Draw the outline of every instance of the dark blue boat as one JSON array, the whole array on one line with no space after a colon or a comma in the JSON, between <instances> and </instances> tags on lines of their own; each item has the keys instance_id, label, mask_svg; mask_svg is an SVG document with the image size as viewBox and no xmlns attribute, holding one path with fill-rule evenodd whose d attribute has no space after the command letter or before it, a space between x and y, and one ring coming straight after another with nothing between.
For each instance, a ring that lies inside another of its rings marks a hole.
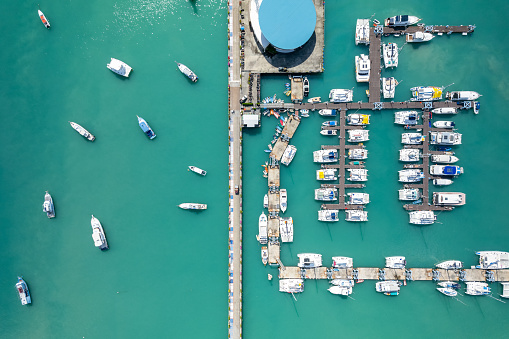
<instances>
[{"instance_id":1,"label":"dark blue boat","mask_svg":"<svg viewBox=\"0 0 509 339\"><path fill-rule=\"evenodd\" d=\"M153 139L157 136L148 124L144 119L138 116L137 116L140 128L144 131L143 132L151 139Z\"/></svg>"}]
</instances>

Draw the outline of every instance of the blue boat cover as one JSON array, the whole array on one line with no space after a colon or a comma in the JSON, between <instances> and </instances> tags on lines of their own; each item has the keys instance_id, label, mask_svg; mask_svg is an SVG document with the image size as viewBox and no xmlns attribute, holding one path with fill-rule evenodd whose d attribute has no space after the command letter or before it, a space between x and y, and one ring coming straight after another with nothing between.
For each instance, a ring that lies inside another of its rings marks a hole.
<instances>
[{"instance_id":1,"label":"blue boat cover","mask_svg":"<svg viewBox=\"0 0 509 339\"><path fill-rule=\"evenodd\" d=\"M443 169L443 174L452 175L456 175L457 173L457 167L455 166L445 166Z\"/></svg>"}]
</instances>

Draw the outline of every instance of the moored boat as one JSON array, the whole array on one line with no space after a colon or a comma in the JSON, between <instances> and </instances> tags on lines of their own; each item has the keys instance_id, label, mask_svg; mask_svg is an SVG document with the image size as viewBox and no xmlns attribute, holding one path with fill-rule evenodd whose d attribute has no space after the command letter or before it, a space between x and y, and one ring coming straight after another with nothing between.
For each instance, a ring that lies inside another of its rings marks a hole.
<instances>
[{"instance_id":1,"label":"moored boat","mask_svg":"<svg viewBox=\"0 0 509 339\"><path fill-rule=\"evenodd\" d=\"M263 206L264 208L268 208L268 194L266 194L264 195Z\"/></svg>"},{"instance_id":2,"label":"moored boat","mask_svg":"<svg viewBox=\"0 0 509 339\"><path fill-rule=\"evenodd\" d=\"M43 212L46 212L48 218L54 218L55 216L55 210L52 198L50 194L46 190L45 196L45 200L43 204Z\"/></svg>"},{"instance_id":3,"label":"moored boat","mask_svg":"<svg viewBox=\"0 0 509 339\"><path fill-rule=\"evenodd\" d=\"M421 198L421 194L419 189L415 188L408 188L406 189L402 189L398 190L398 194L399 200L406 201L413 201L417 200Z\"/></svg>"},{"instance_id":4,"label":"moored boat","mask_svg":"<svg viewBox=\"0 0 509 339\"><path fill-rule=\"evenodd\" d=\"M267 230L268 222L267 217L263 211L262 213L259 217L259 231L257 236L256 237L260 244L267 244L268 240Z\"/></svg>"},{"instance_id":5,"label":"moored boat","mask_svg":"<svg viewBox=\"0 0 509 339\"><path fill-rule=\"evenodd\" d=\"M318 169L320 170L316 170L316 179L324 181L337 180L337 174L336 176L337 169Z\"/></svg>"},{"instance_id":6,"label":"moored boat","mask_svg":"<svg viewBox=\"0 0 509 339\"><path fill-rule=\"evenodd\" d=\"M453 101L472 101L478 99L481 95L478 93L474 91L452 91L446 93L446 98Z\"/></svg>"},{"instance_id":7,"label":"moored boat","mask_svg":"<svg viewBox=\"0 0 509 339\"><path fill-rule=\"evenodd\" d=\"M363 126L371 124L370 123L370 115L366 114L351 114L347 115L346 120L349 125L359 126Z\"/></svg>"},{"instance_id":8,"label":"moored boat","mask_svg":"<svg viewBox=\"0 0 509 339\"><path fill-rule=\"evenodd\" d=\"M348 154L348 158L351 160L360 160L367 159L368 153L369 152L365 149L361 148L356 148L354 149L349 149Z\"/></svg>"},{"instance_id":9,"label":"moored boat","mask_svg":"<svg viewBox=\"0 0 509 339\"><path fill-rule=\"evenodd\" d=\"M339 215L338 217L339 210L319 210L318 213L318 220L320 221L331 222L335 222L339 221Z\"/></svg>"},{"instance_id":10,"label":"moored boat","mask_svg":"<svg viewBox=\"0 0 509 339\"><path fill-rule=\"evenodd\" d=\"M148 124L144 119L138 116L137 115L139 125L142 130L151 140L155 138L157 136Z\"/></svg>"},{"instance_id":11,"label":"moored boat","mask_svg":"<svg viewBox=\"0 0 509 339\"><path fill-rule=\"evenodd\" d=\"M436 217L433 211L413 211L408 213L410 218L409 223L417 225L429 225L434 223L436 219Z\"/></svg>"},{"instance_id":12,"label":"moored boat","mask_svg":"<svg viewBox=\"0 0 509 339\"><path fill-rule=\"evenodd\" d=\"M204 176L208 173L206 171L195 166L188 166L189 170L193 171L194 172L203 176Z\"/></svg>"},{"instance_id":13,"label":"moored boat","mask_svg":"<svg viewBox=\"0 0 509 339\"><path fill-rule=\"evenodd\" d=\"M179 63L176 61L175 61L177 64L179 70L185 75L193 82L197 82L198 78L196 74L193 71L183 64Z\"/></svg>"},{"instance_id":14,"label":"moored boat","mask_svg":"<svg viewBox=\"0 0 509 339\"><path fill-rule=\"evenodd\" d=\"M465 204L466 202L466 195L465 193L457 192L437 192L433 193L433 204L441 206L461 206Z\"/></svg>"},{"instance_id":15,"label":"moored boat","mask_svg":"<svg viewBox=\"0 0 509 339\"><path fill-rule=\"evenodd\" d=\"M420 133L404 133L402 134L401 143L411 145L416 145L420 144L425 140L425 136L424 136Z\"/></svg>"},{"instance_id":16,"label":"moored boat","mask_svg":"<svg viewBox=\"0 0 509 339\"><path fill-rule=\"evenodd\" d=\"M283 153L281 160L281 163L287 166L289 165L295 156L296 154L297 148L293 145L288 145Z\"/></svg>"},{"instance_id":17,"label":"moored boat","mask_svg":"<svg viewBox=\"0 0 509 339\"><path fill-rule=\"evenodd\" d=\"M181 208L181 209L196 210L203 210L207 209L207 204L191 203L182 203L177 206Z\"/></svg>"},{"instance_id":18,"label":"moored boat","mask_svg":"<svg viewBox=\"0 0 509 339\"><path fill-rule=\"evenodd\" d=\"M455 289L446 287L437 287L436 290L445 295L450 297L454 297L457 296L458 292Z\"/></svg>"},{"instance_id":19,"label":"moored boat","mask_svg":"<svg viewBox=\"0 0 509 339\"><path fill-rule=\"evenodd\" d=\"M340 295L347 296L351 294L353 289L352 286L345 286L337 285L333 285L327 289L330 293L337 295Z\"/></svg>"},{"instance_id":20,"label":"moored boat","mask_svg":"<svg viewBox=\"0 0 509 339\"><path fill-rule=\"evenodd\" d=\"M309 81L307 77L303 77L303 93L304 97L308 97L309 93Z\"/></svg>"},{"instance_id":21,"label":"moored boat","mask_svg":"<svg viewBox=\"0 0 509 339\"><path fill-rule=\"evenodd\" d=\"M399 175L399 181L402 182L417 182L422 180L424 176L424 174L421 170L417 169L406 169L398 171Z\"/></svg>"},{"instance_id":22,"label":"moored boat","mask_svg":"<svg viewBox=\"0 0 509 339\"><path fill-rule=\"evenodd\" d=\"M503 282L501 283L502 287L502 295L501 293L500 297L505 298L509 298L509 282Z\"/></svg>"},{"instance_id":23,"label":"moored boat","mask_svg":"<svg viewBox=\"0 0 509 339\"><path fill-rule=\"evenodd\" d=\"M409 90L412 92L412 96L411 101L433 101L440 100L442 99L443 89L442 87L430 86L417 86L419 87L414 87Z\"/></svg>"},{"instance_id":24,"label":"moored boat","mask_svg":"<svg viewBox=\"0 0 509 339\"><path fill-rule=\"evenodd\" d=\"M399 281L393 280L389 280L387 281L380 281L376 283L376 291L390 296L397 296L399 293L400 289L400 285Z\"/></svg>"},{"instance_id":25,"label":"moored boat","mask_svg":"<svg viewBox=\"0 0 509 339\"><path fill-rule=\"evenodd\" d=\"M367 169L363 169L355 168L353 169L346 169L349 171L350 175L350 176L346 178L346 179L350 181L363 182L368 180L368 171Z\"/></svg>"},{"instance_id":26,"label":"moored boat","mask_svg":"<svg viewBox=\"0 0 509 339\"><path fill-rule=\"evenodd\" d=\"M388 268L400 269L405 268L406 264L406 258L403 256L392 256L390 257L385 257L385 267Z\"/></svg>"},{"instance_id":27,"label":"moored boat","mask_svg":"<svg viewBox=\"0 0 509 339\"><path fill-rule=\"evenodd\" d=\"M353 258L349 257L339 256L334 256L333 258L332 256L333 266L335 268L343 268L341 269L352 268L353 266Z\"/></svg>"},{"instance_id":28,"label":"moored boat","mask_svg":"<svg viewBox=\"0 0 509 339\"><path fill-rule=\"evenodd\" d=\"M337 114L337 110L335 109L321 109L318 111L319 115L326 116L336 116Z\"/></svg>"},{"instance_id":29,"label":"moored boat","mask_svg":"<svg viewBox=\"0 0 509 339\"><path fill-rule=\"evenodd\" d=\"M415 16L407 15L398 15L396 16L390 17L386 19L385 19L384 23L386 27L405 27L416 24L416 23L420 21L421 19Z\"/></svg>"},{"instance_id":30,"label":"moored boat","mask_svg":"<svg viewBox=\"0 0 509 339\"><path fill-rule=\"evenodd\" d=\"M38 15L40 18L44 26L48 29L50 29L50 24L49 22L41 10L39 8L38 13Z\"/></svg>"},{"instance_id":31,"label":"moored boat","mask_svg":"<svg viewBox=\"0 0 509 339\"><path fill-rule=\"evenodd\" d=\"M407 162L414 162L419 161L422 155L419 149L402 149L398 152L400 153L399 158L400 161Z\"/></svg>"},{"instance_id":32,"label":"moored boat","mask_svg":"<svg viewBox=\"0 0 509 339\"><path fill-rule=\"evenodd\" d=\"M453 180L449 179L439 178L435 178L437 179L433 179L432 183L436 186L445 186L449 185L453 183Z\"/></svg>"},{"instance_id":33,"label":"moored boat","mask_svg":"<svg viewBox=\"0 0 509 339\"><path fill-rule=\"evenodd\" d=\"M487 295L491 294L491 290L487 283L481 282L466 282L466 287L465 294L477 296L480 295Z\"/></svg>"},{"instance_id":34,"label":"moored boat","mask_svg":"<svg viewBox=\"0 0 509 339\"><path fill-rule=\"evenodd\" d=\"M338 199L337 193L337 189L335 188L317 188L319 189L315 189L315 200L322 201L334 201Z\"/></svg>"},{"instance_id":35,"label":"moored boat","mask_svg":"<svg viewBox=\"0 0 509 339\"><path fill-rule=\"evenodd\" d=\"M298 293L303 292L304 288L304 280L302 279L298 279L293 278L289 279L280 279L279 282L279 290L280 292L293 293Z\"/></svg>"},{"instance_id":36,"label":"moored boat","mask_svg":"<svg viewBox=\"0 0 509 339\"><path fill-rule=\"evenodd\" d=\"M386 99L390 98L394 98L395 94L395 90L398 83L394 77L390 77L386 78L384 76L381 80L383 97Z\"/></svg>"},{"instance_id":37,"label":"moored boat","mask_svg":"<svg viewBox=\"0 0 509 339\"><path fill-rule=\"evenodd\" d=\"M329 98L331 103L334 103L349 102L353 101L353 90L343 89L333 89L330 91Z\"/></svg>"},{"instance_id":38,"label":"moored boat","mask_svg":"<svg viewBox=\"0 0 509 339\"><path fill-rule=\"evenodd\" d=\"M433 162L440 163L444 163L448 164L457 162L458 160L459 162L459 158L453 155L449 154L438 154L436 155L431 155L431 161Z\"/></svg>"},{"instance_id":39,"label":"moored boat","mask_svg":"<svg viewBox=\"0 0 509 339\"><path fill-rule=\"evenodd\" d=\"M505 269L509 268L509 252L497 251L479 251L475 253L479 256L479 265L476 266L476 268L481 269L487 269L491 270L496 269Z\"/></svg>"},{"instance_id":40,"label":"moored boat","mask_svg":"<svg viewBox=\"0 0 509 339\"><path fill-rule=\"evenodd\" d=\"M280 237L281 235L281 242L293 242L293 231L294 229L293 224L293 220L292 216L287 218L280 218L279 223Z\"/></svg>"},{"instance_id":41,"label":"moored boat","mask_svg":"<svg viewBox=\"0 0 509 339\"><path fill-rule=\"evenodd\" d=\"M261 254L262 262L265 266L268 262L268 250L267 246L262 246L261 249Z\"/></svg>"},{"instance_id":42,"label":"moored boat","mask_svg":"<svg viewBox=\"0 0 509 339\"><path fill-rule=\"evenodd\" d=\"M346 213L346 217L345 219L346 221L357 222L361 222L368 221L367 211L359 210L346 210L345 213Z\"/></svg>"},{"instance_id":43,"label":"moored boat","mask_svg":"<svg viewBox=\"0 0 509 339\"><path fill-rule=\"evenodd\" d=\"M453 165L431 165L430 168L430 173L431 175L450 176L457 176L461 174L463 174L464 171L462 167Z\"/></svg>"},{"instance_id":44,"label":"moored boat","mask_svg":"<svg viewBox=\"0 0 509 339\"><path fill-rule=\"evenodd\" d=\"M338 161L339 158L337 150L319 150L313 152L313 158L314 162L323 163L329 163Z\"/></svg>"},{"instance_id":45,"label":"moored boat","mask_svg":"<svg viewBox=\"0 0 509 339\"><path fill-rule=\"evenodd\" d=\"M429 143L432 145L460 145L462 142L462 135L461 133L449 132L430 132L430 138Z\"/></svg>"},{"instance_id":46,"label":"moored boat","mask_svg":"<svg viewBox=\"0 0 509 339\"><path fill-rule=\"evenodd\" d=\"M369 130L357 129L351 129L347 130L348 134L348 142L360 142L369 141Z\"/></svg>"},{"instance_id":47,"label":"moored boat","mask_svg":"<svg viewBox=\"0 0 509 339\"><path fill-rule=\"evenodd\" d=\"M435 114L456 114L458 113L458 109L455 107L442 107L440 108L436 108L431 110L432 113Z\"/></svg>"},{"instance_id":48,"label":"moored boat","mask_svg":"<svg viewBox=\"0 0 509 339\"><path fill-rule=\"evenodd\" d=\"M287 207L287 190L285 189L280 189L280 195L279 193L280 201L280 205L281 211L284 213L286 211Z\"/></svg>"},{"instance_id":49,"label":"moored boat","mask_svg":"<svg viewBox=\"0 0 509 339\"><path fill-rule=\"evenodd\" d=\"M433 124L434 127L439 128L449 128L451 129L455 127L455 123L452 121L435 121Z\"/></svg>"},{"instance_id":50,"label":"moored boat","mask_svg":"<svg viewBox=\"0 0 509 339\"><path fill-rule=\"evenodd\" d=\"M348 201L344 202L347 204L362 204L360 205L368 204L370 201L369 194L367 193L353 192L355 193L347 193Z\"/></svg>"},{"instance_id":51,"label":"moored boat","mask_svg":"<svg viewBox=\"0 0 509 339\"><path fill-rule=\"evenodd\" d=\"M322 122L322 126L325 127L333 127L338 126L338 122L333 120L329 121Z\"/></svg>"},{"instance_id":52,"label":"moored boat","mask_svg":"<svg viewBox=\"0 0 509 339\"><path fill-rule=\"evenodd\" d=\"M448 281L442 281L437 283L438 286L448 288L457 289L461 288L461 286L458 282Z\"/></svg>"},{"instance_id":53,"label":"moored boat","mask_svg":"<svg viewBox=\"0 0 509 339\"><path fill-rule=\"evenodd\" d=\"M397 111L399 112L395 112L395 118L394 122L395 124L406 125L417 125L419 121L420 117L419 113L416 111Z\"/></svg>"},{"instance_id":54,"label":"moored boat","mask_svg":"<svg viewBox=\"0 0 509 339\"><path fill-rule=\"evenodd\" d=\"M15 286L18 292L19 297L22 305L26 305L31 303L31 296L28 287L26 283L22 277L18 276L18 281Z\"/></svg>"},{"instance_id":55,"label":"moored boat","mask_svg":"<svg viewBox=\"0 0 509 339\"><path fill-rule=\"evenodd\" d=\"M437 264L436 265L437 268L440 268L448 270L451 269L459 269L463 268L463 264L461 261L457 260L446 260L448 261L444 261Z\"/></svg>"},{"instance_id":56,"label":"moored boat","mask_svg":"<svg viewBox=\"0 0 509 339\"><path fill-rule=\"evenodd\" d=\"M310 98L308 99L308 103L320 103L321 101L321 97L312 97L314 98Z\"/></svg>"},{"instance_id":57,"label":"moored boat","mask_svg":"<svg viewBox=\"0 0 509 339\"><path fill-rule=\"evenodd\" d=\"M90 141L94 141L95 140L95 136L93 135L87 130L80 125L74 122L70 122L69 120L69 122L73 129L74 129L81 135L85 138Z\"/></svg>"},{"instance_id":58,"label":"moored boat","mask_svg":"<svg viewBox=\"0 0 509 339\"><path fill-rule=\"evenodd\" d=\"M356 25L355 42L356 45L361 44L369 45L370 41L369 36L370 35L369 31L369 27L370 23L369 19L357 19Z\"/></svg>"},{"instance_id":59,"label":"moored boat","mask_svg":"<svg viewBox=\"0 0 509 339\"><path fill-rule=\"evenodd\" d=\"M337 130L326 129L322 129L320 132L321 135L328 136L336 136L337 134Z\"/></svg>"},{"instance_id":60,"label":"moored boat","mask_svg":"<svg viewBox=\"0 0 509 339\"><path fill-rule=\"evenodd\" d=\"M399 52L398 47L396 43L391 43L385 44L385 42L382 46L382 53L384 61L385 68L393 67L397 67L398 65L398 56Z\"/></svg>"},{"instance_id":61,"label":"moored boat","mask_svg":"<svg viewBox=\"0 0 509 339\"><path fill-rule=\"evenodd\" d=\"M359 55L361 56L355 56L355 61L356 81L359 82L369 82L370 74L370 61L368 56L364 54Z\"/></svg>"},{"instance_id":62,"label":"moored boat","mask_svg":"<svg viewBox=\"0 0 509 339\"><path fill-rule=\"evenodd\" d=\"M109 249L104 230L99 220L92 215L91 221L91 225L93 230L92 236L94 243L95 246L100 248L103 251Z\"/></svg>"},{"instance_id":63,"label":"moored boat","mask_svg":"<svg viewBox=\"0 0 509 339\"><path fill-rule=\"evenodd\" d=\"M418 31L414 33L407 33L406 36L406 41L409 42L426 42L431 40L435 37L432 33Z\"/></svg>"},{"instance_id":64,"label":"moored boat","mask_svg":"<svg viewBox=\"0 0 509 339\"><path fill-rule=\"evenodd\" d=\"M301 254L297 254L297 255L299 259L298 267L303 268L317 268L322 266L322 256L321 254L311 253L299 253Z\"/></svg>"},{"instance_id":65,"label":"moored boat","mask_svg":"<svg viewBox=\"0 0 509 339\"><path fill-rule=\"evenodd\" d=\"M117 74L125 77L129 77L131 70L132 72L132 67L129 66L129 65L122 61L114 58L110 58L110 63L107 64L107 68L111 70L113 72Z\"/></svg>"}]
</instances>

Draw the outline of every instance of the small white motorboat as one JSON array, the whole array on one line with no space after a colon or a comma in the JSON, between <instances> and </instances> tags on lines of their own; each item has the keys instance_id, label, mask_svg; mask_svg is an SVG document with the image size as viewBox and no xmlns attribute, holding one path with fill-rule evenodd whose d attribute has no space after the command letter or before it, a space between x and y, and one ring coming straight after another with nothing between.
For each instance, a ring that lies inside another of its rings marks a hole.
<instances>
[{"instance_id":1,"label":"small white motorboat","mask_svg":"<svg viewBox=\"0 0 509 339\"><path fill-rule=\"evenodd\" d=\"M431 160L432 162L441 163L448 163L446 164L454 163L460 160L459 159L459 158L453 155L447 154L433 154L435 155L431 155Z\"/></svg>"},{"instance_id":2,"label":"small white motorboat","mask_svg":"<svg viewBox=\"0 0 509 339\"><path fill-rule=\"evenodd\" d=\"M264 208L268 208L268 194L266 194L264 195L263 206Z\"/></svg>"},{"instance_id":3,"label":"small white motorboat","mask_svg":"<svg viewBox=\"0 0 509 339\"><path fill-rule=\"evenodd\" d=\"M195 166L188 166L189 170L193 171L194 172L203 176L204 176L208 173L206 171Z\"/></svg>"},{"instance_id":4,"label":"small white motorboat","mask_svg":"<svg viewBox=\"0 0 509 339\"><path fill-rule=\"evenodd\" d=\"M268 250L267 246L262 246L261 249L261 254L262 262L265 266L268 262Z\"/></svg>"},{"instance_id":5,"label":"small white motorboat","mask_svg":"<svg viewBox=\"0 0 509 339\"><path fill-rule=\"evenodd\" d=\"M15 286L18 292L20 300L22 305L26 305L31 303L31 296L27 285L23 278L18 276L18 281Z\"/></svg>"},{"instance_id":6,"label":"small white motorboat","mask_svg":"<svg viewBox=\"0 0 509 339\"><path fill-rule=\"evenodd\" d=\"M446 260L448 261L441 262L437 264L436 265L437 268L440 268L448 270L453 269L459 269L463 268L463 264L461 261L457 260Z\"/></svg>"},{"instance_id":7,"label":"small white motorboat","mask_svg":"<svg viewBox=\"0 0 509 339\"><path fill-rule=\"evenodd\" d=\"M281 211L284 213L286 211L287 207L287 190L285 189L280 189L280 205Z\"/></svg>"},{"instance_id":8,"label":"small white motorboat","mask_svg":"<svg viewBox=\"0 0 509 339\"><path fill-rule=\"evenodd\" d=\"M458 113L458 109L455 107L443 107L441 108L436 108L431 110L432 113L435 114L456 114Z\"/></svg>"},{"instance_id":9,"label":"small white motorboat","mask_svg":"<svg viewBox=\"0 0 509 339\"><path fill-rule=\"evenodd\" d=\"M451 129L455 127L455 123L452 121L435 121L433 124L434 127L437 128L446 128Z\"/></svg>"},{"instance_id":10,"label":"small white motorboat","mask_svg":"<svg viewBox=\"0 0 509 339\"><path fill-rule=\"evenodd\" d=\"M193 82L197 82L198 78L196 74L193 71L183 64L179 63L176 61L175 61L177 64L179 70L185 75Z\"/></svg>"},{"instance_id":11,"label":"small white motorboat","mask_svg":"<svg viewBox=\"0 0 509 339\"><path fill-rule=\"evenodd\" d=\"M124 62L114 58L111 58L111 60L109 64L107 64L107 68L117 74L125 77L129 77L131 70L132 72L132 67L131 67Z\"/></svg>"},{"instance_id":12,"label":"small white motorboat","mask_svg":"<svg viewBox=\"0 0 509 339\"><path fill-rule=\"evenodd\" d=\"M69 121L69 122L73 129L74 129L81 135L85 138L90 141L94 141L95 140L95 136L93 135L87 130L80 125L76 123L72 122Z\"/></svg>"},{"instance_id":13,"label":"small white motorboat","mask_svg":"<svg viewBox=\"0 0 509 339\"><path fill-rule=\"evenodd\" d=\"M446 93L446 98L453 101L472 101L478 99L481 95L478 93L474 91L452 91Z\"/></svg>"},{"instance_id":14,"label":"small white motorboat","mask_svg":"<svg viewBox=\"0 0 509 339\"><path fill-rule=\"evenodd\" d=\"M267 217L263 211L259 217L259 232L256 238L262 245L267 244L268 240L268 235L267 231L268 221Z\"/></svg>"},{"instance_id":15,"label":"small white motorboat","mask_svg":"<svg viewBox=\"0 0 509 339\"><path fill-rule=\"evenodd\" d=\"M321 135L330 136L336 136L337 134L337 130L324 129L323 128L320 132Z\"/></svg>"},{"instance_id":16,"label":"small white motorboat","mask_svg":"<svg viewBox=\"0 0 509 339\"><path fill-rule=\"evenodd\" d=\"M449 185L453 183L453 180L449 179L439 178L435 179L433 179L432 184L436 186L445 186Z\"/></svg>"},{"instance_id":17,"label":"small white motorboat","mask_svg":"<svg viewBox=\"0 0 509 339\"><path fill-rule=\"evenodd\" d=\"M417 31L419 32L411 33L407 33L406 36L406 41L410 43L417 42L426 42L432 40L435 36L432 34L427 32L423 32Z\"/></svg>"},{"instance_id":18,"label":"small white motorboat","mask_svg":"<svg viewBox=\"0 0 509 339\"><path fill-rule=\"evenodd\" d=\"M55 216L55 211L53 201L51 195L46 190L45 196L45 200L43 204L43 212L46 212L48 218L54 218Z\"/></svg>"},{"instance_id":19,"label":"small white motorboat","mask_svg":"<svg viewBox=\"0 0 509 339\"><path fill-rule=\"evenodd\" d=\"M207 209L207 204L191 203L181 203L181 204L177 206L183 209L194 210L202 210Z\"/></svg>"},{"instance_id":20,"label":"small white motorboat","mask_svg":"<svg viewBox=\"0 0 509 339\"><path fill-rule=\"evenodd\" d=\"M390 17L386 19L385 19L384 23L386 27L405 27L416 24L416 23L420 21L421 19L415 16L407 15L398 15L396 16Z\"/></svg>"},{"instance_id":21,"label":"small white motorboat","mask_svg":"<svg viewBox=\"0 0 509 339\"><path fill-rule=\"evenodd\" d=\"M39 8L38 13L38 14L44 26L48 29L50 29L50 24L49 22L41 10Z\"/></svg>"},{"instance_id":22,"label":"small white motorboat","mask_svg":"<svg viewBox=\"0 0 509 339\"><path fill-rule=\"evenodd\" d=\"M337 110L335 109L321 109L318 111L319 115L326 116L336 116L337 114Z\"/></svg>"},{"instance_id":23,"label":"small white motorboat","mask_svg":"<svg viewBox=\"0 0 509 339\"><path fill-rule=\"evenodd\" d=\"M104 230L99 220L92 215L91 221L91 225L93 230L93 232L92 236L95 246L100 248L103 251L109 249Z\"/></svg>"},{"instance_id":24,"label":"small white motorboat","mask_svg":"<svg viewBox=\"0 0 509 339\"><path fill-rule=\"evenodd\" d=\"M144 119L138 116L137 117L139 125L142 130L147 136L151 140L155 138L156 136L155 132L152 129Z\"/></svg>"},{"instance_id":25,"label":"small white motorboat","mask_svg":"<svg viewBox=\"0 0 509 339\"><path fill-rule=\"evenodd\" d=\"M437 287L437 290L443 294L447 296L453 297L457 296L458 292L455 289L446 287Z\"/></svg>"}]
</instances>

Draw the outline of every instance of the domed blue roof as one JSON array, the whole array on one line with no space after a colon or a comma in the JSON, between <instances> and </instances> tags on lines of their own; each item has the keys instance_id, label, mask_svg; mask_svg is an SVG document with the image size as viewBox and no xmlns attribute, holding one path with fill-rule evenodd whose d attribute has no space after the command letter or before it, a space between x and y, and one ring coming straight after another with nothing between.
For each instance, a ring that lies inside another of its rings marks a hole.
<instances>
[{"instance_id":1,"label":"domed blue roof","mask_svg":"<svg viewBox=\"0 0 509 339\"><path fill-rule=\"evenodd\" d=\"M263 34L268 41L273 45L281 49L295 49L305 44L313 34L316 24L316 10L312 0L263 0L258 12L260 28Z\"/></svg>"}]
</instances>

